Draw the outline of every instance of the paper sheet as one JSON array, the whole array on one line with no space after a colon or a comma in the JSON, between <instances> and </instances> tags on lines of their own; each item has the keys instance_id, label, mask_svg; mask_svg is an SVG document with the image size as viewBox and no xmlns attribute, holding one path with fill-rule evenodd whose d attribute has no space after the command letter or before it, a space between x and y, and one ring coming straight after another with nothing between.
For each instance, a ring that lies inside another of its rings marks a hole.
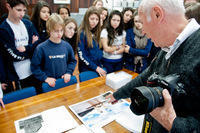
<instances>
[{"instance_id":1,"label":"paper sheet","mask_svg":"<svg viewBox=\"0 0 200 133\"><path fill-rule=\"evenodd\" d=\"M63 132L70 129L74 128L78 126L78 124L65 107L66 106L62 106L58 107L44 111L40 113L32 115L28 117L15 121L16 132L19 133L36 133L34 132L41 133L58 133Z\"/></svg>"},{"instance_id":2,"label":"paper sheet","mask_svg":"<svg viewBox=\"0 0 200 133\"><path fill-rule=\"evenodd\" d=\"M130 109L127 109L125 110L116 116L116 122L117 122L125 128L132 132L137 133L141 133L142 131L143 123L144 119L144 115L142 115L138 116L133 113L132 113Z\"/></svg>"},{"instance_id":3,"label":"paper sheet","mask_svg":"<svg viewBox=\"0 0 200 133\"><path fill-rule=\"evenodd\" d=\"M95 127L95 129L99 127L102 127L113 121L116 117L114 116L116 115L123 111L124 109L129 108L129 104L128 102L124 100L120 100L115 104L108 103L106 99L105 98L107 95L112 93L113 92L108 92L101 95L95 97L76 104L70 105L69 107L72 111L87 127L91 129Z\"/></svg>"}]
</instances>

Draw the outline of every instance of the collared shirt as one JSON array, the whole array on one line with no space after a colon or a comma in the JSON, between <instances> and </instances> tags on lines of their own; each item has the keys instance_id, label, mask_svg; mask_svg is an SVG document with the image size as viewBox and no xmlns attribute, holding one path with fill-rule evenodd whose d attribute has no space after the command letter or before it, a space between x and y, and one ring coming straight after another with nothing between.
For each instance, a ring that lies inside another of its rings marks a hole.
<instances>
[{"instance_id":1,"label":"collared shirt","mask_svg":"<svg viewBox=\"0 0 200 133\"><path fill-rule=\"evenodd\" d=\"M195 19L191 19L190 21L184 29L179 35L176 39L172 46L171 46L168 48L163 48L161 49L167 52L166 57L165 55L166 60L170 58L170 57L178 48L189 36L200 28L200 26L196 21Z\"/></svg>"}]
</instances>

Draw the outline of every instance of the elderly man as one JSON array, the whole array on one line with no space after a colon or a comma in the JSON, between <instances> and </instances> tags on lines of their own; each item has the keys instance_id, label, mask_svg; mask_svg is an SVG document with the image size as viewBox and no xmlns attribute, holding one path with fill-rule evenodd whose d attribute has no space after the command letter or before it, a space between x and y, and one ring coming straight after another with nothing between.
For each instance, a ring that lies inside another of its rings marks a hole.
<instances>
[{"instance_id":1,"label":"elderly man","mask_svg":"<svg viewBox=\"0 0 200 133\"><path fill-rule=\"evenodd\" d=\"M155 46L163 48L157 55L154 59L149 67L142 73L137 77L127 84L106 98L110 98L110 102L124 98L129 98L131 94L135 87L141 86L145 86L148 78L151 75L155 72L160 75L165 76L176 73L176 74L180 75L181 82L184 84L184 89L187 95L174 97L174 95L170 96L169 92L165 89L162 93L164 98L164 106L155 108L153 111L148 114L145 114L145 122L149 121L148 122L149 126L144 125L144 129L146 130L142 132L161 133L169 132L174 133L200 133L200 111L198 102L200 101L200 25L194 20L196 19L187 20L184 15L185 11L184 6L182 0L143 0L139 7L139 15L140 19L143 24L143 32L154 42Z\"/></svg>"}]
</instances>

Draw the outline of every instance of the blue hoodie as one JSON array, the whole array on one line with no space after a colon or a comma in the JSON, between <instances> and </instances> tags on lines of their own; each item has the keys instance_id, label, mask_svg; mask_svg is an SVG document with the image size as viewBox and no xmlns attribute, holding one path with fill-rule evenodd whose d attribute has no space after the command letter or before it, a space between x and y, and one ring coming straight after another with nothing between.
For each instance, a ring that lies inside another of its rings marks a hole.
<instances>
[{"instance_id":1,"label":"blue hoodie","mask_svg":"<svg viewBox=\"0 0 200 133\"><path fill-rule=\"evenodd\" d=\"M75 59L73 50L69 43L66 42L62 40L61 41L59 44L57 44L53 42L48 39L44 42L38 45L35 50L32 58L31 65L31 70L35 77L41 81L45 81L47 77L52 77L57 79L62 77L61 76L67 73L72 75L76 65L76 59Z\"/></svg>"},{"instance_id":2,"label":"blue hoodie","mask_svg":"<svg viewBox=\"0 0 200 133\"><path fill-rule=\"evenodd\" d=\"M91 70L89 71L96 71L97 67L102 67L101 58L102 60L103 53L101 49L100 49L98 44L94 39L92 40L93 48L88 48L87 39L83 31L82 31L80 35L80 40L78 44L78 48L79 64L79 72L87 71Z\"/></svg>"}]
</instances>

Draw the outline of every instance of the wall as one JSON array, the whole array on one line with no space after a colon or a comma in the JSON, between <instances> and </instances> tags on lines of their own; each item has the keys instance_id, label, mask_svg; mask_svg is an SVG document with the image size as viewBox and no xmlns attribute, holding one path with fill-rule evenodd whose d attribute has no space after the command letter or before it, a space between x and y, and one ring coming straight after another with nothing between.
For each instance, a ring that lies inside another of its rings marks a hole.
<instances>
[{"instance_id":1,"label":"wall","mask_svg":"<svg viewBox=\"0 0 200 133\"><path fill-rule=\"evenodd\" d=\"M74 13L78 13L79 12L79 8L87 8L92 5L92 4L94 0L69 0L71 1L69 5L68 3L67 5L70 10L70 12ZM57 8L59 5L60 4L55 4L54 5L53 0L43 0L49 3L51 8L53 12L55 12ZM27 0L29 3L29 8L28 6L29 11L28 14L31 14L31 10L37 2L39 0Z\"/></svg>"},{"instance_id":2,"label":"wall","mask_svg":"<svg viewBox=\"0 0 200 133\"><path fill-rule=\"evenodd\" d=\"M6 0L0 0L0 17L5 13L7 13L7 10L5 4L6 4Z\"/></svg>"}]
</instances>

